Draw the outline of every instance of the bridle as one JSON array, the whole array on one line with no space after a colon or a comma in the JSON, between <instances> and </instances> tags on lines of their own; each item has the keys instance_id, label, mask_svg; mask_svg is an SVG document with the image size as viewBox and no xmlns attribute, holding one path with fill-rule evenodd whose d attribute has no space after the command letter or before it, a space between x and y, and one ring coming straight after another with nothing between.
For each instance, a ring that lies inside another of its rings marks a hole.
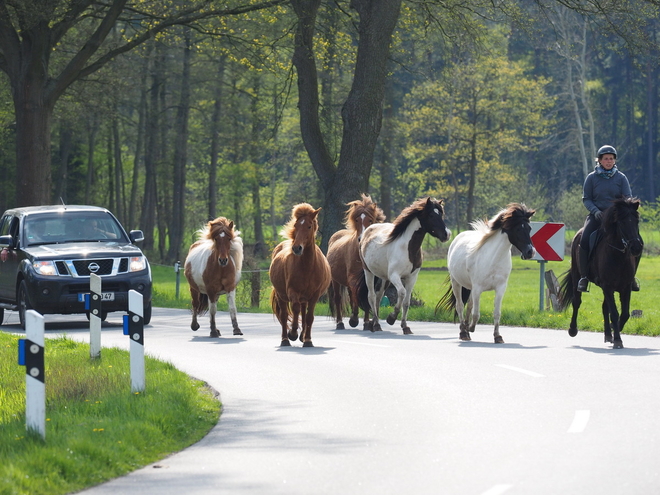
<instances>
[{"instance_id":1,"label":"bridle","mask_svg":"<svg viewBox=\"0 0 660 495\"><path fill-rule=\"evenodd\" d=\"M618 220L616 223L617 235L620 236L620 240L623 246L624 247L620 248L608 242L608 246L617 251L625 255L631 243L637 241L643 246L643 242L638 234L634 239L627 239L621 230L620 223Z\"/></svg>"}]
</instances>

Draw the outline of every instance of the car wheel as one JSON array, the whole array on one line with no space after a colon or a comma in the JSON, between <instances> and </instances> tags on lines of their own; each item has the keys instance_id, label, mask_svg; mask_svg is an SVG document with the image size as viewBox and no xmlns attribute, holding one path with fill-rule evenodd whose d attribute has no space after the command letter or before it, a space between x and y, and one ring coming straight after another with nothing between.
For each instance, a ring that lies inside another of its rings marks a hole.
<instances>
[{"instance_id":1,"label":"car wheel","mask_svg":"<svg viewBox=\"0 0 660 495\"><path fill-rule=\"evenodd\" d=\"M143 323L144 325L148 325L150 323L152 315L152 304L151 302L146 306L144 307L143 316Z\"/></svg>"},{"instance_id":2,"label":"car wheel","mask_svg":"<svg viewBox=\"0 0 660 495\"><path fill-rule=\"evenodd\" d=\"M26 313L27 310L32 309L29 300L27 293L27 286L25 281L21 281L18 291L17 299L17 303L19 315L20 325L22 329L25 329Z\"/></svg>"}]
</instances>

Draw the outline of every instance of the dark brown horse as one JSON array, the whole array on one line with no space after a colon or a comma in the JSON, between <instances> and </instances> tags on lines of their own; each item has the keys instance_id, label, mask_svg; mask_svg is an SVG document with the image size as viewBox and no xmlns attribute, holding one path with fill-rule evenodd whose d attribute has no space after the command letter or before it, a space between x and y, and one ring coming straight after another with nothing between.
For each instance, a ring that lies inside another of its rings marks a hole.
<instances>
[{"instance_id":1,"label":"dark brown horse","mask_svg":"<svg viewBox=\"0 0 660 495\"><path fill-rule=\"evenodd\" d=\"M620 334L630 315L629 311L631 294L631 286L643 249L643 244L639 232L639 211L640 201L636 198L619 198L613 201L613 205L603 212L601 228L595 233L599 239L591 252L587 278L600 287L604 296L602 307L604 326L605 342L613 343L615 349L624 348ZM577 291L577 283L580 278L578 263L579 250L582 234L582 229L575 234L572 242L571 253L572 257L570 270L563 275L560 286L560 305L565 310L571 302L573 310L569 331L571 338L578 334L577 317L583 294ZM614 295L615 291L619 293L621 312L619 315Z\"/></svg>"},{"instance_id":2,"label":"dark brown horse","mask_svg":"<svg viewBox=\"0 0 660 495\"><path fill-rule=\"evenodd\" d=\"M271 307L281 325L281 346L290 346L290 340L294 341L298 338L299 316L302 323L302 329L300 337L304 347L312 347L311 330L314 319L314 311L317 301L327 290L331 280L330 268L327 259L315 242L318 225L317 217L320 210L306 203L294 206L290 220L283 230L283 235L288 238L276 246L273 251L269 274L273 288L270 297ZM291 321L291 329L287 328Z\"/></svg>"},{"instance_id":3,"label":"dark brown horse","mask_svg":"<svg viewBox=\"0 0 660 495\"><path fill-rule=\"evenodd\" d=\"M226 293L234 335L243 335L237 323L237 314L235 302L235 291L241 276L243 257L243 242L239 231L234 230L234 223L224 217L219 217L207 224L205 228L198 231L199 240L192 244L186 259L184 272L189 284L192 301L192 317L191 330L196 331L200 326L196 317L210 309L210 315L211 337L219 337L220 333L216 326L215 316L217 309L217 302L220 295Z\"/></svg>"},{"instance_id":4,"label":"dark brown horse","mask_svg":"<svg viewBox=\"0 0 660 495\"><path fill-rule=\"evenodd\" d=\"M332 281L328 292L329 296L329 307L331 314L336 320L336 329L345 329L343 317L350 304L351 315L349 321L350 327L356 327L358 323L359 304L354 285L351 281L356 279L363 270L362 262L359 255L359 237L367 227L375 223L382 223L385 219L385 215L368 194L361 194L361 200L356 200L348 203L349 208L346 213L344 221L346 228L338 231L332 235L329 241L327 257L331 269ZM368 328L369 314L368 308L364 315L364 328Z\"/></svg>"}]
</instances>

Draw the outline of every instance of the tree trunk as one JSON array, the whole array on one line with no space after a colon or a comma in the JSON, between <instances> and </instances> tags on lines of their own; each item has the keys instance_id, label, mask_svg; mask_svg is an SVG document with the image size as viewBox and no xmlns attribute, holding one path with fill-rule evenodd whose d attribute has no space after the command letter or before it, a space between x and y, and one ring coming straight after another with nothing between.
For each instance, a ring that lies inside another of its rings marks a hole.
<instances>
[{"instance_id":1,"label":"tree trunk","mask_svg":"<svg viewBox=\"0 0 660 495\"><path fill-rule=\"evenodd\" d=\"M187 151L190 105L190 81L191 49L190 28L185 28L185 45L183 59L183 65L180 100L175 123L175 144L173 166L172 220L169 224L169 246L168 259L171 263L180 259L185 223L185 195Z\"/></svg>"},{"instance_id":2,"label":"tree trunk","mask_svg":"<svg viewBox=\"0 0 660 495\"><path fill-rule=\"evenodd\" d=\"M220 130L222 111L222 101L226 56L222 55L220 59L218 67L218 73L215 91L213 112L210 126L211 130L210 162L209 175L208 200L208 219L211 220L217 218L217 201L218 189L217 185L218 159L220 143Z\"/></svg>"}]
</instances>

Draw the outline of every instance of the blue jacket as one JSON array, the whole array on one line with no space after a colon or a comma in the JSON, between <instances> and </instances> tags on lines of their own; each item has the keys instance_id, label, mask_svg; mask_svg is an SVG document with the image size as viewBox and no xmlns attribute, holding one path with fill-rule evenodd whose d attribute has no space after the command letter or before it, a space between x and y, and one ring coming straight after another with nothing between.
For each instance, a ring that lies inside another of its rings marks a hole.
<instances>
[{"instance_id":1,"label":"blue jacket","mask_svg":"<svg viewBox=\"0 0 660 495\"><path fill-rule=\"evenodd\" d=\"M615 173L609 178L601 176L597 171L600 166L597 165L595 170L590 173L585 180L583 188L583 203L587 209L592 214L607 209L615 198L620 196L625 197L631 197L632 195L630 184L626 176L617 169Z\"/></svg>"}]
</instances>

